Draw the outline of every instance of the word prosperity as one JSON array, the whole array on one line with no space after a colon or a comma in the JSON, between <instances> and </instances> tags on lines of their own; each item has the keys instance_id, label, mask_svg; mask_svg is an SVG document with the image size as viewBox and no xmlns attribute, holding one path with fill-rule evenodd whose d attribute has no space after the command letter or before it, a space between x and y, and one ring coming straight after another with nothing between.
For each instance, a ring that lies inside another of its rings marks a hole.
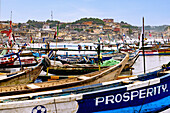
<instances>
[{"instance_id":1,"label":"word prosperity","mask_svg":"<svg viewBox=\"0 0 170 113\"><path fill-rule=\"evenodd\" d=\"M126 92L122 94L106 95L108 96L100 97L96 97L96 100L95 105L97 106L102 103L105 104L109 104L109 103L113 104L116 103L120 103L122 101L126 102L131 100L131 101L135 99L141 99L156 95L160 94L162 92L168 92L167 84L163 84L165 85L160 85L156 87L147 88L138 90L135 90L130 92Z\"/></svg>"}]
</instances>

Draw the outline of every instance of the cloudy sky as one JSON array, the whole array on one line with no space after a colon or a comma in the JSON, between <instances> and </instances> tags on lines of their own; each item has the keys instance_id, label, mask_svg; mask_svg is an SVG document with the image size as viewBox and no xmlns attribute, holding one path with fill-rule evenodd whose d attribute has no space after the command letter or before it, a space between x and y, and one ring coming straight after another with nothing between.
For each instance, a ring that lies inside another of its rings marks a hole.
<instances>
[{"instance_id":1,"label":"cloudy sky","mask_svg":"<svg viewBox=\"0 0 170 113\"><path fill-rule=\"evenodd\" d=\"M58 20L64 22L72 22L84 17L91 17L103 19L106 18L113 18L115 22L125 21L126 22L133 25L141 26L142 22L142 17L146 18L145 19L145 25L170 25L170 11L169 7L170 3L170 0L0 0L1 5L0 10L0 20L10 20L11 10L12 12L12 21L15 22L25 22L30 19L33 20L44 21L48 19L51 19L51 10L53 13L53 20Z\"/></svg>"}]
</instances>

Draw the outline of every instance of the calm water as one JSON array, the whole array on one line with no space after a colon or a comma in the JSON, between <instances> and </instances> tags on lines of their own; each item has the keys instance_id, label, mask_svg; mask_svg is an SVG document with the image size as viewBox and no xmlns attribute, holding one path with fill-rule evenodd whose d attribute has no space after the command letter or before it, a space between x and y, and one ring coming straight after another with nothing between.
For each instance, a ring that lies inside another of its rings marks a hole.
<instances>
[{"instance_id":1,"label":"calm water","mask_svg":"<svg viewBox=\"0 0 170 113\"><path fill-rule=\"evenodd\" d=\"M145 56L145 60L146 68L145 66L146 72L156 71L154 70L160 69L160 67L164 64L168 64L166 63L170 62L170 55L164 56L160 56L156 55L158 56ZM134 65L133 66L134 70L131 72L133 72L133 76L134 75L142 74L144 69L143 66L143 56L139 56ZM128 72L122 72L121 75L129 75L130 73L130 71L126 71Z\"/></svg>"}]
</instances>

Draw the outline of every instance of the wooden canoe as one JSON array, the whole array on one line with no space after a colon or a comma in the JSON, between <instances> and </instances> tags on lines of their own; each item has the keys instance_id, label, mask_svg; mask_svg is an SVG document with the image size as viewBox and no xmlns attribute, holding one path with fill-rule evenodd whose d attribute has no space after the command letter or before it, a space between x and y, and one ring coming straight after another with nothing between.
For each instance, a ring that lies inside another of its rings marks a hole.
<instances>
[{"instance_id":1,"label":"wooden canoe","mask_svg":"<svg viewBox=\"0 0 170 113\"><path fill-rule=\"evenodd\" d=\"M129 54L129 58L128 62L125 66L123 70L123 71L127 71L130 70L130 69L136 61L139 56L139 50L134 51L128 52Z\"/></svg>"},{"instance_id":2,"label":"wooden canoe","mask_svg":"<svg viewBox=\"0 0 170 113\"><path fill-rule=\"evenodd\" d=\"M93 84L104 82L117 79L118 76L121 72L125 65L128 61L129 57L129 54L127 53L123 53L121 54L125 54L124 57L120 63L116 65L112 66L110 66L99 71L97 71L83 75L77 76L79 77L65 79L59 80L49 81L47 82L37 83L18 85L12 86L0 87L0 91L1 95L7 95L23 93L32 92L41 91L45 91L53 89L58 89L71 87L80 86L88 85Z\"/></svg>"},{"instance_id":3,"label":"wooden canoe","mask_svg":"<svg viewBox=\"0 0 170 113\"><path fill-rule=\"evenodd\" d=\"M51 66L49 67L45 67L42 69L48 73L46 74L51 73L49 74L59 75L63 75L67 76L70 75L68 76L73 75L79 75L86 74L92 72L97 71L99 70L99 66L96 64L63 64L65 65L57 63L55 64L51 64ZM119 63L120 62L113 59L109 59L111 60L104 61L101 65L101 69L106 68L109 66L111 66L115 65Z\"/></svg>"},{"instance_id":4,"label":"wooden canoe","mask_svg":"<svg viewBox=\"0 0 170 113\"><path fill-rule=\"evenodd\" d=\"M170 101L170 92L169 94L170 87L168 87L170 84L169 79L170 81L170 75L169 71L170 67L162 69L152 72L144 74L134 76L129 78L96 84L85 86L78 87L59 90L55 90L40 92L25 94L9 96L0 96L0 111L6 113L16 112L33 113L48 112L67 113L90 113L94 112L125 113L129 113L138 111L144 113L157 113L162 111L167 113L170 105L169 99Z\"/></svg>"},{"instance_id":5,"label":"wooden canoe","mask_svg":"<svg viewBox=\"0 0 170 113\"><path fill-rule=\"evenodd\" d=\"M0 75L0 86L5 86L14 85L23 84L27 84L33 82L39 75L42 70L42 69L44 65L42 64L48 63L48 58L46 58L42 59L36 66L20 69L22 70L11 73L8 73Z\"/></svg>"}]
</instances>

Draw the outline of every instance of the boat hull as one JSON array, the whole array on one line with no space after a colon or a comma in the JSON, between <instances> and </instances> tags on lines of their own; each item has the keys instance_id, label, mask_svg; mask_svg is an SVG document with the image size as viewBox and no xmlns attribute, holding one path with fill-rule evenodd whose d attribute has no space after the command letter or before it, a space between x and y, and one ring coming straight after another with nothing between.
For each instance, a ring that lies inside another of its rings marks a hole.
<instances>
[{"instance_id":1,"label":"boat hull","mask_svg":"<svg viewBox=\"0 0 170 113\"><path fill-rule=\"evenodd\" d=\"M170 105L169 101L170 99L170 94L169 92L170 88L167 86L170 86L170 83L168 82L170 79L170 75L169 73L169 77L165 78L168 80L161 80L160 83L153 85L149 85L145 87L142 87L142 84L135 86L139 88L135 88L132 90L128 88L130 87L123 87L119 89L108 91L97 93L92 95L92 94L87 95L83 96L83 102L82 100L78 101L79 105L79 109L78 112L81 113L93 112L106 113L104 112L110 113L127 112L129 113L137 111L140 112L153 112L160 111L169 107ZM84 108L88 108L89 109L84 109ZM87 102L89 103L91 104L87 104ZM167 101L168 99L168 103Z\"/></svg>"},{"instance_id":2,"label":"boat hull","mask_svg":"<svg viewBox=\"0 0 170 113\"><path fill-rule=\"evenodd\" d=\"M170 55L170 49L162 49L158 50L145 50L145 52L144 52L146 56L159 55ZM143 56L142 50L140 50L139 56Z\"/></svg>"},{"instance_id":3,"label":"boat hull","mask_svg":"<svg viewBox=\"0 0 170 113\"><path fill-rule=\"evenodd\" d=\"M45 82L39 83L33 83L32 85L37 87L32 87L28 88L28 85L18 85L11 87L13 86L5 87L0 87L0 91L1 95L11 95L11 92L12 92L12 94L16 94L32 92L44 91L56 89L68 88L78 86L83 86L93 84L104 82L117 79L118 75L120 74L123 69L125 65L128 61L129 57L130 56L126 53L124 58L123 59L120 63L113 66L108 67L99 71L94 72L83 75L78 76L78 77L67 79L58 80ZM16 89L12 91L11 91L11 89Z\"/></svg>"},{"instance_id":4,"label":"boat hull","mask_svg":"<svg viewBox=\"0 0 170 113\"><path fill-rule=\"evenodd\" d=\"M38 66L35 68L26 69L25 71L21 71L16 73L14 73L7 75L7 78L0 80L0 86L7 86L12 85L23 84L27 84L32 82L36 80L36 79L39 75L43 67L42 65L40 66Z\"/></svg>"},{"instance_id":5,"label":"boat hull","mask_svg":"<svg viewBox=\"0 0 170 113\"><path fill-rule=\"evenodd\" d=\"M170 77L170 73L163 76L157 78L157 77L152 79L135 82L133 84L129 84L117 87L109 87L109 83L103 83L93 85L93 87L95 86L104 85L106 86L108 84L108 88L105 88L100 90L94 91L90 91L90 87L88 92L86 92L78 94L71 94L73 95L55 97L40 99L31 100L7 103L0 103L0 111L2 112L9 113L14 112L18 113L20 112L29 113L40 112L42 111L46 113L48 112L50 113L54 112L61 113L69 112L74 113L120 113L128 112L126 113L142 112L140 113L149 112L159 112L166 109L170 107L170 102L169 104L170 96L170 82L169 84ZM149 73L150 75L154 74L157 75L158 71L157 71L153 73ZM142 75L143 80L146 77ZM134 80L137 78L133 78ZM73 89L76 90L76 88Z\"/></svg>"}]
</instances>

